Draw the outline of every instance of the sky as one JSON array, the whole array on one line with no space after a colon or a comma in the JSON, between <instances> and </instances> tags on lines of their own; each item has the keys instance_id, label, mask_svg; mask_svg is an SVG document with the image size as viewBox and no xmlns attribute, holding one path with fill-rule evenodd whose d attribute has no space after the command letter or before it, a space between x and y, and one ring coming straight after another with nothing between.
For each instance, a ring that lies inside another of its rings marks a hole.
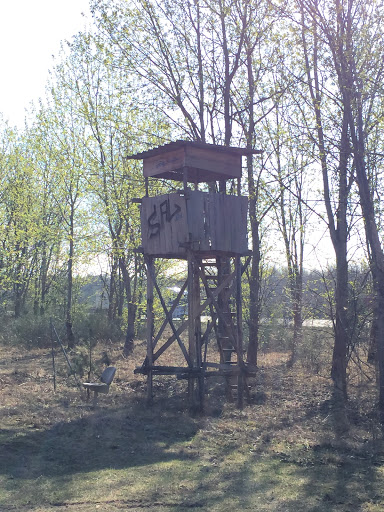
<instances>
[{"instance_id":1,"label":"sky","mask_svg":"<svg viewBox=\"0 0 384 512\"><path fill-rule=\"evenodd\" d=\"M49 69L54 65L53 55L58 56L61 41L70 40L73 35L84 28L87 22L82 13L89 17L89 0L0 0L0 107L0 112L10 125L22 129L26 110L32 100L37 101L39 97L43 97Z\"/></svg>"}]
</instances>

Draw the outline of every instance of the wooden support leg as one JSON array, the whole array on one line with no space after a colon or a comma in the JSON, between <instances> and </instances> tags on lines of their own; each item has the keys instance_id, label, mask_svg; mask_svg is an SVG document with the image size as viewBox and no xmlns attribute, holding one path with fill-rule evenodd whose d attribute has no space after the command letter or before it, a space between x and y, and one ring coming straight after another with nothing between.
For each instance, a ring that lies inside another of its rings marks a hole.
<instances>
[{"instance_id":1,"label":"wooden support leg","mask_svg":"<svg viewBox=\"0 0 384 512\"><path fill-rule=\"evenodd\" d=\"M153 343L154 321L153 305L154 295L154 285L152 277L153 273L153 259L149 257L146 259L147 269L147 360L150 367L153 365ZM153 398L153 378L152 371L149 371L147 377L147 403L151 405Z\"/></svg>"},{"instance_id":2,"label":"wooden support leg","mask_svg":"<svg viewBox=\"0 0 384 512\"><path fill-rule=\"evenodd\" d=\"M199 311L200 303L200 289L199 266L199 262L194 257L192 262L193 276L193 307L194 329L195 359L194 363L200 370L197 383L198 387L198 396L199 408L202 413L204 407L204 376L202 366L202 346L201 323L201 319L197 312Z\"/></svg>"},{"instance_id":3,"label":"wooden support leg","mask_svg":"<svg viewBox=\"0 0 384 512\"><path fill-rule=\"evenodd\" d=\"M188 347L189 357L194 367L195 366L196 356L195 333L195 320L194 316L195 312L194 303L194 273L193 256L190 250L188 256L188 339L189 343ZM195 408L195 397L194 395L195 379L192 375L188 379L188 392L189 400L191 408Z\"/></svg>"},{"instance_id":4,"label":"wooden support leg","mask_svg":"<svg viewBox=\"0 0 384 512\"><path fill-rule=\"evenodd\" d=\"M205 400L205 379L204 374L202 369L199 375L198 383L199 397L199 406L200 412L204 412Z\"/></svg>"},{"instance_id":5,"label":"wooden support leg","mask_svg":"<svg viewBox=\"0 0 384 512\"><path fill-rule=\"evenodd\" d=\"M242 320L242 306L241 269L241 263L240 256L236 256L235 262L236 282L236 306L237 328L237 348L236 346L237 354L238 364L241 371L238 376L238 381L237 386L238 390L237 399L237 407L242 410L243 406L243 397L245 381L243 370L243 343Z\"/></svg>"}]
</instances>

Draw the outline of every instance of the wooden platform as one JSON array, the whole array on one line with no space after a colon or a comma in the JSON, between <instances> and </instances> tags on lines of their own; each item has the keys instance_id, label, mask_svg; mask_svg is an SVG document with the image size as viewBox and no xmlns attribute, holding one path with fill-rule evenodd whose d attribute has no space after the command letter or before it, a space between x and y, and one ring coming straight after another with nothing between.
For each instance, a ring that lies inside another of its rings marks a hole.
<instances>
[{"instance_id":1,"label":"wooden platform","mask_svg":"<svg viewBox=\"0 0 384 512\"><path fill-rule=\"evenodd\" d=\"M238 366L232 366L221 365L221 368L211 370L203 368L176 367L158 366L137 367L134 371L135 374L139 374L148 375L151 371L153 376L158 375L173 375L177 377L177 379L188 379L192 377L197 378L201 376L205 378L214 377L237 377L242 374L247 377L256 377L256 367L249 367L242 369Z\"/></svg>"}]
</instances>

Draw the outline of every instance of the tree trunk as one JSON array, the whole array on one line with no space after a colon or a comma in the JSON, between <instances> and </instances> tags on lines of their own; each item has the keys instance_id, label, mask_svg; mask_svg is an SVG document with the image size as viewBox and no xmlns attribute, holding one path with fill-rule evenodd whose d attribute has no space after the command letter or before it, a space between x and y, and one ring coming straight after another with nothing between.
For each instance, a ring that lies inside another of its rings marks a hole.
<instances>
[{"instance_id":1,"label":"tree trunk","mask_svg":"<svg viewBox=\"0 0 384 512\"><path fill-rule=\"evenodd\" d=\"M302 295L303 291L302 286L302 270L297 268L295 270L294 282L294 286L291 290L291 295L293 304L292 308L293 314L293 335L291 340L290 351L290 356L286 366L291 367L295 364L297 357L297 347L301 346L303 331L302 306Z\"/></svg>"},{"instance_id":2,"label":"tree trunk","mask_svg":"<svg viewBox=\"0 0 384 512\"><path fill-rule=\"evenodd\" d=\"M356 130L352 113L352 108L350 108L350 123L352 139L355 152L356 176L358 185L361 204L365 225L366 235L371 254L370 258L372 277L374 281L374 289L376 293L377 309L377 354L379 373L379 407L380 421L384 427L384 254L381 244L378 227L375 220L375 211L365 166L365 151L363 135L363 126L361 114L358 118L358 130Z\"/></svg>"},{"instance_id":3,"label":"tree trunk","mask_svg":"<svg viewBox=\"0 0 384 512\"><path fill-rule=\"evenodd\" d=\"M112 255L112 264L110 276L109 291L108 297L109 301L108 312L108 322L111 323L115 319L116 313L116 286L117 266L118 264L114 255Z\"/></svg>"},{"instance_id":4,"label":"tree trunk","mask_svg":"<svg viewBox=\"0 0 384 512\"><path fill-rule=\"evenodd\" d=\"M335 321L335 340L333 350L332 366L331 375L334 385L335 391L335 395L344 400L347 398L347 385L346 378L347 354L349 339L348 330L348 264L346 254L346 243L342 241L339 247L335 247L336 253L336 276Z\"/></svg>"},{"instance_id":5,"label":"tree trunk","mask_svg":"<svg viewBox=\"0 0 384 512\"><path fill-rule=\"evenodd\" d=\"M326 140L323 121L321 81L319 74L319 40L317 20L313 14L313 60L311 64L309 53L309 49L306 38L306 32L304 28L302 32L302 40L307 71L308 83L316 122L317 142L323 179L324 197L330 235L336 256L336 295L335 299L336 319L334 329L335 337L332 363L331 376L334 384L335 408L341 411L342 424L346 424L346 418L344 413L347 394L347 386L346 377L348 340L347 329L348 285L347 240L348 239L347 208L351 179L347 174L348 162L350 155L348 136L348 119L345 110L342 119L339 158L337 210L334 214L331 197L330 174L328 166ZM305 3L301 1L303 28L306 26L304 15L307 7Z\"/></svg>"},{"instance_id":6,"label":"tree trunk","mask_svg":"<svg viewBox=\"0 0 384 512\"><path fill-rule=\"evenodd\" d=\"M259 344L260 296L260 269L261 259L260 244L259 223L257 215L257 191L254 174L253 159L251 154L247 158L247 170L249 205L249 214L252 242L252 256L251 269L249 281L249 339L247 353L247 362L257 367ZM252 50L252 46L246 36L247 56L247 71L248 85L249 107L249 114L248 129L246 134L247 142L247 149L253 149L254 143L255 122L254 117L255 87L255 82L253 73Z\"/></svg>"},{"instance_id":7,"label":"tree trunk","mask_svg":"<svg viewBox=\"0 0 384 512\"><path fill-rule=\"evenodd\" d=\"M124 356L128 356L132 352L133 348L134 339L135 333L135 322L136 318L137 306L135 302L133 301L132 292L131 280L124 257L119 258L119 264L122 275L128 307L127 329L126 332L124 348L123 352Z\"/></svg>"},{"instance_id":8,"label":"tree trunk","mask_svg":"<svg viewBox=\"0 0 384 512\"><path fill-rule=\"evenodd\" d=\"M260 309L260 301L259 297L260 291L260 268L261 256L259 242L259 225L255 218L252 224L251 222L252 242L252 249L253 255L251 265L251 269L249 283L249 340L247 354L247 362L257 367L259 344L259 331Z\"/></svg>"},{"instance_id":9,"label":"tree trunk","mask_svg":"<svg viewBox=\"0 0 384 512\"><path fill-rule=\"evenodd\" d=\"M66 333L67 343L68 349L72 349L75 344L75 339L72 327L72 309L73 287L73 268L74 246L74 214L72 210L70 217L69 249L68 257L67 270L67 291L66 314Z\"/></svg>"}]
</instances>

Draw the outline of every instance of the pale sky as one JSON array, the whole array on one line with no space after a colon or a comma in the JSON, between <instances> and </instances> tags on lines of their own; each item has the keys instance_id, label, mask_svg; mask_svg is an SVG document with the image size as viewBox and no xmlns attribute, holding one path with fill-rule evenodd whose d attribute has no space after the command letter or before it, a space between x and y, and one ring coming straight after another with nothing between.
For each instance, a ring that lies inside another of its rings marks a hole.
<instances>
[{"instance_id":1,"label":"pale sky","mask_svg":"<svg viewBox=\"0 0 384 512\"><path fill-rule=\"evenodd\" d=\"M58 55L61 41L68 39L86 26L87 22L86 18L82 16L84 12L89 19L89 0L0 0L0 63L1 69L0 78L0 111L12 126L16 125L22 129L26 109L32 100L37 101L39 97L44 96L44 89L48 76L48 70L53 67L53 55Z\"/></svg>"}]
</instances>

